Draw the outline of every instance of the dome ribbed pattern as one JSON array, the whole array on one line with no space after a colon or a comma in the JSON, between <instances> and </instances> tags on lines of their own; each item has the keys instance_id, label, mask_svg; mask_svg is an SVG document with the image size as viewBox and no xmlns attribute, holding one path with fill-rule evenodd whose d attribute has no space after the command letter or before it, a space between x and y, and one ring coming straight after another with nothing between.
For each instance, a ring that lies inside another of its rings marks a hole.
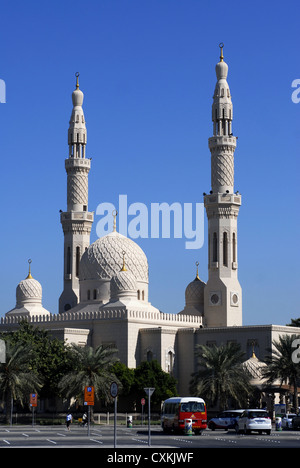
<instances>
[{"instance_id":1,"label":"dome ribbed pattern","mask_svg":"<svg viewBox=\"0 0 300 468\"><path fill-rule=\"evenodd\" d=\"M196 277L195 280L190 283L189 284L186 289L185 294L185 298L186 306L192 306L199 305L204 303L204 291L205 283L200 280L200 279Z\"/></svg>"},{"instance_id":2,"label":"dome ribbed pattern","mask_svg":"<svg viewBox=\"0 0 300 468\"><path fill-rule=\"evenodd\" d=\"M34 300L34 302L40 301L41 303L42 299L42 287L40 283L36 280L32 278L30 280L29 278L21 281L18 285L16 290L16 294L17 304L21 304L25 301L27 302L30 300Z\"/></svg>"},{"instance_id":3,"label":"dome ribbed pattern","mask_svg":"<svg viewBox=\"0 0 300 468\"><path fill-rule=\"evenodd\" d=\"M137 288L137 283L135 278L131 271L121 271L115 275L111 280L110 286L111 296L111 297L115 297L119 294L123 292L132 292L134 296L135 294L136 296Z\"/></svg>"},{"instance_id":4,"label":"dome ribbed pattern","mask_svg":"<svg viewBox=\"0 0 300 468\"><path fill-rule=\"evenodd\" d=\"M137 281L148 282L148 263L147 258L144 252L136 243L117 232L113 232L103 237L98 239L86 250L81 259L79 275L81 280L111 279L115 275L120 272L123 264L123 252L125 252L126 258L126 268L133 274Z\"/></svg>"}]
</instances>

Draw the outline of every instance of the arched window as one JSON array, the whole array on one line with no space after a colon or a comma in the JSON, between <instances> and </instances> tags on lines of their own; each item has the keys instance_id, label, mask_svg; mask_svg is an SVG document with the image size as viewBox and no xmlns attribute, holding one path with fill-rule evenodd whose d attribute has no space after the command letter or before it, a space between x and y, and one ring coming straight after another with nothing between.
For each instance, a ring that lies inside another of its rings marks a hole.
<instances>
[{"instance_id":1,"label":"arched window","mask_svg":"<svg viewBox=\"0 0 300 468\"><path fill-rule=\"evenodd\" d=\"M137 299L140 300L140 290L137 290Z\"/></svg>"},{"instance_id":2,"label":"arched window","mask_svg":"<svg viewBox=\"0 0 300 468\"><path fill-rule=\"evenodd\" d=\"M233 233L232 238L232 256L233 260L231 261L236 262L236 235L237 234Z\"/></svg>"},{"instance_id":3,"label":"arched window","mask_svg":"<svg viewBox=\"0 0 300 468\"><path fill-rule=\"evenodd\" d=\"M71 251L69 246L67 249L67 263L66 270L67 270L66 272L68 275L71 274Z\"/></svg>"},{"instance_id":4,"label":"arched window","mask_svg":"<svg viewBox=\"0 0 300 468\"><path fill-rule=\"evenodd\" d=\"M174 355L172 351L170 350L168 353L168 362L167 369L168 373L172 374L173 373L174 359Z\"/></svg>"},{"instance_id":5,"label":"arched window","mask_svg":"<svg viewBox=\"0 0 300 468\"><path fill-rule=\"evenodd\" d=\"M148 350L147 353L147 362L151 362L153 359L153 352L150 350Z\"/></svg>"},{"instance_id":6,"label":"arched window","mask_svg":"<svg viewBox=\"0 0 300 468\"><path fill-rule=\"evenodd\" d=\"M144 289L142 292L142 299L144 302Z\"/></svg>"},{"instance_id":7,"label":"arched window","mask_svg":"<svg viewBox=\"0 0 300 468\"><path fill-rule=\"evenodd\" d=\"M89 289L87 292L87 300L89 301L91 296L90 291Z\"/></svg>"},{"instance_id":8,"label":"arched window","mask_svg":"<svg viewBox=\"0 0 300 468\"><path fill-rule=\"evenodd\" d=\"M213 234L213 262L217 262L218 260L218 246L217 242L218 242L217 238L217 234L215 231Z\"/></svg>"},{"instance_id":9,"label":"arched window","mask_svg":"<svg viewBox=\"0 0 300 468\"><path fill-rule=\"evenodd\" d=\"M228 265L228 239L227 232L224 232L223 235L223 265L227 267Z\"/></svg>"},{"instance_id":10,"label":"arched window","mask_svg":"<svg viewBox=\"0 0 300 468\"><path fill-rule=\"evenodd\" d=\"M80 248L78 245L76 248L76 277L79 277L79 271L80 255Z\"/></svg>"},{"instance_id":11,"label":"arched window","mask_svg":"<svg viewBox=\"0 0 300 468\"><path fill-rule=\"evenodd\" d=\"M97 298L97 291L95 288L93 291L93 299L96 300Z\"/></svg>"}]
</instances>

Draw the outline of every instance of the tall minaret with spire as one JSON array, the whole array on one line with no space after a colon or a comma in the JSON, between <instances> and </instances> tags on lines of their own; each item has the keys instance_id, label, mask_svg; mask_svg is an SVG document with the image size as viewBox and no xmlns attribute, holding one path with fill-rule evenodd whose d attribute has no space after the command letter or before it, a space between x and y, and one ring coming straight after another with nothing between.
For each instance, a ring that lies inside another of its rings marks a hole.
<instances>
[{"instance_id":1,"label":"tall minaret with spire","mask_svg":"<svg viewBox=\"0 0 300 468\"><path fill-rule=\"evenodd\" d=\"M213 98L212 110L213 136L209 138L209 147L211 154L211 189L210 194L204 194L204 202L208 219L208 262L209 278L204 290L204 305L206 325L210 327L221 326L237 326L242 325L242 291L238 279L237 248L238 244L237 229L237 219L241 202L241 197L239 193L234 191L234 154L237 139L232 132L233 109L230 91L227 81L228 67L224 60L223 51L223 46L221 42L220 47L221 52L219 61L216 66L217 81Z\"/></svg>"},{"instance_id":2,"label":"tall minaret with spire","mask_svg":"<svg viewBox=\"0 0 300 468\"><path fill-rule=\"evenodd\" d=\"M88 211L88 175L91 165L91 159L86 158L86 150L87 134L83 109L82 107L84 95L79 88L79 73L76 73L76 88L72 94L73 107L69 125L68 134L69 156L65 161L65 167L67 174L67 212L61 212L61 222L64 234L64 289L59 300L59 313L63 313L75 306L79 301L79 265L81 257L85 250L90 244L90 234L94 217L93 213Z\"/></svg>"}]
</instances>

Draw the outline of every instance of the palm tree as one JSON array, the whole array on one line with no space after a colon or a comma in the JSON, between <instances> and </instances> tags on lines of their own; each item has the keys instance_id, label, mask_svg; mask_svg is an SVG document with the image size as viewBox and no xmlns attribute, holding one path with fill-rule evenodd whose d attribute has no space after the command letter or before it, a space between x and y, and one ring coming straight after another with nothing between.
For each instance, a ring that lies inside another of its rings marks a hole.
<instances>
[{"instance_id":1,"label":"palm tree","mask_svg":"<svg viewBox=\"0 0 300 468\"><path fill-rule=\"evenodd\" d=\"M8 342L6 345L6 363L0 364L0 394L2 394L2 398L6 403L6 422L9 424L11 416L13 401L15 400L23 404L29 397L30 393L36 393L42 386L41 381L37 374L31 370L31 349L27 346L17 344L13 345Z\"/></svg>"},{"instance_id":2,"label":"palm tree","mask_svg":"<svg viewBox=\"0 0 300 468\"><path fill-rule=\"evenodd\" d=\"M289 324L287 324L287 326L298 327L300 327L300 318L296 318L298 319L291 319L291 323Z\"/></svg>"},{"instance_id":3,"label":"palm tree","mask_svg":"<svg viewBox=\"0 0 300 468\"><path fill-rule=\"evenodd\" d=\"M77 345L72 345L72 349L74 360L73 370L64 376L59 383L59 390L68 398L75 398L81 401L83 400L84 390L86 386L94 386L95 398L104 398L107 402L110 397L110 386L113 381L119 382L112 370L113 365L120 359L116 355L118 351L116 348L106 347L100 345L95 350L90 346L81 347Z\"/></svg>"},{"instance_id":4,"label":"palm tree","mask_svg":"<svg viewBox=\"0 0 300 468\"><path fill-rule=\"evenodd\" d=\"M242 366L244 354L241 350L239 345L235 343L229 343L226 345L208 347L204 345L197 345L195 354L198 358L199 370L193 374L193 379L191 383L191 389L194 395L199 395L210 402L213 406L216 405L220 412L228 407L229 399L232 398L241 406L245 403L251 391L251 387L249 382L250 378Z\"/></svg>"},{"instance_id":5,"label":"palm tree","mask_svg":"<svg viewBox=\"0 0 300 468\"><path fill-rule=\"evenodd\" d=\"M300 367L298 362L294 362L292 356L295 349L293 342L298 339L299 341L299 335L284 335L279 337L279 341L273 340L272 342L273 348L269 348L270 355L265 357L265 361L267 365L263 372L264 377L268 378L268 383L270 384L279 379L281 386L284 382L292 386L294 390L293 395L293 405L298 414L298 397L297 388L300 375Z\"/></svg>"}]
</instances>

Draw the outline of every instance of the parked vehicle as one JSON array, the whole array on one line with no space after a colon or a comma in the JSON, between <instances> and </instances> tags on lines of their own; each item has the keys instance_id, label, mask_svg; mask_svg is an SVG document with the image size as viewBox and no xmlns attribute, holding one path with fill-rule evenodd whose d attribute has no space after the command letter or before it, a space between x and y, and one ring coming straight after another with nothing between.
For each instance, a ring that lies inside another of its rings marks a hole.
<instances>
[{"instance_id":1,"label":"parked vehicle","mask_svg":"<svg viewBox=\"0 0 300 468\"><path fill-rule=\"evenodd\" d=\"M267 411L260 409L246 409L243 413L238 419L236 429L238 433L242 433L249 434L253 431L256 431L260 433L265 432L269 435L271 433L272 425L270 417L268 415Z\"/></svg>"},{"instance_id":2,"label":"parked vehicle","mask_svg":"<svg viewBox=\"0 0 300 468\"><path fill-rule=\"evenodd\" d=\"M192 419L192 430L196 433L201 434L202 430L207 428L207 414L205 402L202 398L192 397L174 397L164 401L162 409L161 422L163 431L166 432L173 430L184 431L186 419Z\"/></svg>"},{"instance_id":3,"label":"parked vehicle","mask_svg":"<svg viewBox=\"0 0 300 468\"><path fill-rule=\"evenodd\" d=\"M289 429L293 428L292 427L292 424L293 420L297 415L294 413L286 413L282 418L282 428Z\"/></svg>"},{"instance_id":4,"label":"parked vehicle","mask_svg":"<svg viewBox=\"0 0 300 468\"><path fill-rule=\"evenodd\" d=\"M292 428L295 429L300 429L300 414L299 414L295 416L292 421Z\"/></svg>"},{"instance_id":5,"label":"parked vehicle","mask_svg":"<svg viewBox=\"0 0 300 468\"><path fill-rule=\"evenodd\" d=\"M208 423L208 428L212 430L213 431L216 429L223 429L227 431L229 429L234 429L236 425L237 419L244 412L244 408L240 410L227 410L217 415L217 417L211 419Z\"/></svg>"}]
</instances>

